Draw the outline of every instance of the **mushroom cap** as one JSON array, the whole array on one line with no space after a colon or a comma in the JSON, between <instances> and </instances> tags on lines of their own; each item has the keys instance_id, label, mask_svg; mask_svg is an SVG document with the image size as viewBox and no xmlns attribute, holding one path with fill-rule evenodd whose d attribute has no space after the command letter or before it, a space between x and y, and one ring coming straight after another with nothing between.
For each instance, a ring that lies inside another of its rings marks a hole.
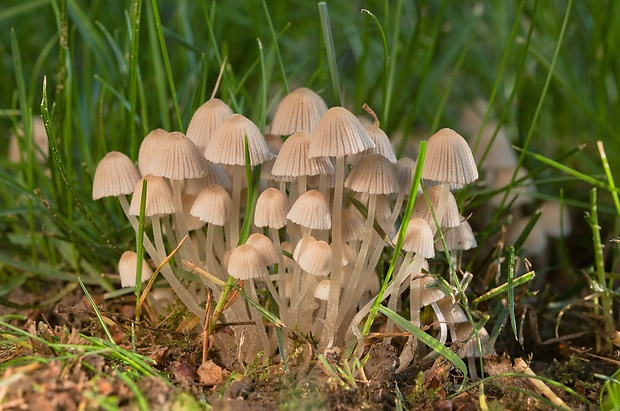
<instances>
[{"instance_id":1,"label":"mushroom cap","mask_svg":"<svg viewBox=\"0 0 620 411\"><path fill-rule=\"evenodd\" d=\"M469 321L465 313L459 304L455 302L454 303L450 297L446 297L436 302L438 307L443 315L446 323L451 324L457 324Z\"/></svg>"},{"instance_id":2,"label":"mushroom cap","mask_svg":"<svg viewBox=\"0 0 620 411\"><path fill-rule=\"evenodd\" d=\"M315 288L314 293L314 297L320 300L327 301L329 297L329 292L331 283L329 279L325 279L321 281L320 281Z\"/></svg>"},{"instance_id":3,"label":"mushroom cap","mask_svg":"<svg viewBox=\"0 0 620 411\"><path fill-rule=\"evenodd\" d=\"M343 241L348 242L362 239L364 235L365 229L365 222L363 217L357 209L353 207L344 208L341 214L342 232Z\"/></svg>"},{"instance_id":4,"label":"mushroom cap","mask_svg":"<svg viewBox=\"0 0 620 411\"><path fill-rule=\"evenodd\" d=\"M246 280L260 277L267 272L265 261L259 252L252 246L248 244L242 244L235 248L230 255L227 271L233 278L240 280Z\"/></svg>"},{"instance_id":5,"label":"mushroom cap","mask_svg":"<svg viewBox=\"0 0 620 411\"><path fill-rule=\"evenodd\" d=\"M312 176L323 174L331 174L335 173L333 164L328 158L322 157L310 157L309 152L312 136L309 132L303 131L298 131L291 135L283 144L274 163L271 173L275 176L284 177Z\"/></svg>"},{"instance_id":6,"label":"mushroom cap","mask_svg":"<svg viewBox=\"0 0 620 411\"><path fill-rule=\"evenodd\" d=\"M466 343L460 347L458 354L460 358L480 357L480 353L478 346L477 338L473 335L474 329L471 323L467 322L463 322L456 326L457 341ZM478 331L478 335L480 339L481 346L484 351L484 355L493 353L494 351L492 347L486 347L490 339L489 335L485 328L481 327Z\"/></svg>"},{"instance_id":7,"label":"mushroom cap","mask_svg":"<svg viewBox=\"0 0 620 411\"><path fill-rule=\"evenodd\" d=\"M153 174L151 164L152 159L157 156L163 140L169 133L169 132L161 128L157 128L148 133L141 142L138 154L138 168L141 175Z\"/></svg>"},{"instance_id":8,"label":"mushroom cap","mask_svg":"<svg viewBox=\"0 0 620 411\"><path fill-rule=\"evenodd\" d=\"M548 239L545 230L539 220L532 228L524 242L523 247L528 254L535 255L540 255L546 252L548 247ZM508 226L506 233L506 244L514 244L523 232L525 228L529 223L530 217L524 217L519 219Z\"/></svg>"},{"instance_id":9,"label":"mushroom cap","mask_svg":"<svg viewBox=\"0 0 620 411\"><path fill-rule=\"evenodd\" d=\"M96 168L93 180L92 195L93 199L96 200L104 197L126 195L133 193L136 184L140 179L140 175L136 167L130 159L125 154L114 151L106 154Z\"/></svg>"},{"instance_id":10,"label":"mushroom cap","mask_svg":"<svg viewBox=\"0 0 620 411\"><path fill-rule=\"evenodd\" d=\"M396 161L395 166L396 174L399 185L399 192L403 192L407 195L411 194L410 193L416 163L412 158L404 157ZM421 193L421 187L419 187L416 195Z\"/></svg>"},{"instance_id":11,"label":"mushroom cap","mask_svg":"<svg viewBox=\"0 0 620 411\"><path fill-rule=\"evenodd\" d=\"M408 224L403 243L403 249L408 252L413 252L416 254L416 258L425 258L423 259L433 258L435 254L433 243L433 232L426 220L417 217L411 219ZM392 241L396 242L397 241L399 234L398 232Z\"/></svg>"},{"instance_id":12,"label":"mushroom cap","mask_svg":"<svg viewBox=\"0 0 620 411\"><path fill-rule=\"evenodd\" d=\"M424 276L418 278L414 280L412 287L420 287L420 306L426 306L438 301L446 297L445 293L436 285L436 281L433 277L429 276Z\"/></svg>"},{"instance_id":13,"label":"mushroom cap","mask_svg":"<svg viewBox=\"0 0 620 411\"><path fill-rule=\"evenodd\" d=\"M133 251L125 251L121 256L119 260L118 267L122 288L128 287L132 287L136 285L137 275L136 271L138 259L137 253ZM142 282L149 280L153 274L153 271L146 261L142 260L142 269L141 278Z\"/></svg>"},{"instance_id":14,"label":"mushroom cap","mask_svg":"<svg viewBox=\"0 0 620 411\"><path fill-rule=\"evenodd\" d=\"M453 130L448 128L443 128L428 139L425 162L422 172L422 178L443 183L451 183L458 186L462 186L470 183L478 178L478 172L474 158L470 148L465 139Z\"/></svg>"},{"instance_id":15,"label":"mushroom cap","mask_svg":"<svg viewBox=\"0 0 620 411\"><path fill-rule=\"evenodd\" d=\"M203 104L194 112L187 129L186 135L202 152L206 148L213 135L213 131L227 118L234 114L232 109L225 103L219 99L214 98L207 101Z\"/></svg>"},{"instance_id":16,"label":"mushroom cap","mask_svg":"<svg viewBox=\"0 0 620 411\"><path fill-rule=\"evenodd\" d=\"M219 226L224 226L231 216L232 200L230 194L222 187L218 185L211 185L200 192L194 201L190 214L207 223Z\"/></svg>"},{"instance_id":17,"label":"mushroom cap","mask_svg":"<svg viewBox=\"0 0 620 411\"><path fill-rule=\"evenodd\" d=\"M258 233L253 233L255 234L250 235L246 241L246 243L254 247L261 255L266 265L269 266L275 264L278 260L278 255L273 243L269 238L262 234Z\"/></svg>"},{"instance_id":18,"label":"mushroom cap","mask_svg":"<svg viewBox=\"0 0 620 411\"><path fill-rule=\"evenodd\" d=\"M209 161L204 158L201 159L205 172L205 176L194 179L187 179L184 186L184 193L189 194L196 195L203 189L214 184L219 185L227 189L231 188L231 181L229 176L223 166Z\"/></svg>"},{"instance_id":19,"label":"mushroom cap","mask_svg":"<svg viewBox=\"0 0 620 411\"><path fill-rule=\"evenodd\" d=\"M174 180L183 180L203 177L205 174L204 164L201 158L201 154L193 142L182 133L176 131L170 133L161 139L157 153L150 162L150 168L153 175L164 177Z\"/></svg>"},{"instance_id":20,"label":"mushroom cap","mask_svg":"<svg viewBox=\"0 0 620 411\"><path fill-rule=\"evenodd\" d=\"M380 154L371 154L362 158L353 168L344 183L345 187L357 192L362 192L372 194L390 194L398 191L399 186L394 165L386 158Z\"/></svg>"},{"instance_id":21,"label":"mushroom cap","mask_svg":"<svg viewBox=\"0 0 620 411\"><path fill-rule=\"evenodd\" d=\"M310 190L298 197L288 213L287 218L291 221L304 227L321 230L326 230L331 228L331 217L329 205L322 193L316 190Z\"/></svg>"},{"instance_id":22,"label":"mushroom cap","mask_svg":"<svg viewBox=\"0 0 620 411\"><path fill-rule=\"evenodd\" d=\"M298 254L297 261L299 265L302 269L310 274L318 276L324 276L328 275L331 269L332 256L331 247L327 242L320 240L313 241L306 241L304 246Z\"/></svg>"},{"instance_id":23,"label":"mushroom cap","mask_svg":"<svg viewBox=\"0 0 620 411\"><path fill-rule=\"evenodd\" d=\"M454 195L449 191L445 215L439 223L442 228L456 227L461 224L461 219ZM419 217L425 219L430 226L434 228L434 220L423 193L416 198L412 215L412 217ZM426 192L429 198L433 211L437 209L439 201L441 186L436 185L428 188Z\"/></svg>"},{"instance_id":24,"label":"mushroom cap","mask_svg":"<svg viewBox=\"0 0 620 411\"><path fill-rule=\"evenodd\" d=\"M300 87L288 94L280 103L274 114L271 126L270 133L277 135L290 135L298 131L304 131L311 132L316 126L323 115L327 110L327 106L323 99L317 94L308 88Z\"/></svg>"},{"instance_id":25,"label":"mushroom cap","mask_svg":"<svg viewBox=\"0 0 620 411\"><path fill-rule=\"evenodd\" d=\"M245 166L245 152L244 145L245 137L247 137L250 159L250 165L255 166L271 159L274 157L258 127L250 120L242 115L238 114L233 114L221 123L215 130L204 152L204 156L210 161L221 164Z\"/></svg>"},{"instance_id":26,"label":"mushroom cap","mask_svg":"<svg viewBox=\"0 0 620 411\"><path fill-rule=\"evenodd\" d=\"M257 200L254 217L254 224L258 227L268 227L276 229L280 229L286 225L286 216L290 209L287 197L280 191L274 188L268 188L260 194Z\"/></svg>"},{"instance_id":27,"label":"mushroom cap","mask_svg":"<svg viewBox=\"0 0 620 411\"><path fill-rule=\"evenodd\" d=\"M148 217L173 214L175 211L171 189L167 182L161 177L150 175L146 175L136 183L128 212L131 215L138 216L140 213L140 209L142 193L143 180L147 179L147 190L145 208L145 216Z\"/></svg>"},{"instance_id":28,"label":"mushroom cap","mask_svg":"<svg viewBox=\"0 0 620 411\"><path fill-rule=\"evenodd\" d=\"M472 229L467 220L461 216L461 225L449 229L443 233L446 244L450 251L457 250L468 250L477 246L477 242ZM437 251L444 251L443 242L438 238L436 244Z\"/></svg>"},{"instance_id":29,"label":"mushroom cap","mask_svg":"<svg viewBox=\"0 0 620 411\"><path fill-rule=\"evenodd\" d=\"M390 140L386 133L377 126L371 124L369 125L365 125L364 128L370 138L375 144L375 148L367 149L369 150L348 156L347 161L350 164L355 164L366 155L371 154L379 154L383 156L393 164L397 162L396 156Z\"/></svg>"},{"instance_id":30,"label":"mushroom cap","mask_svg":"<svg viewBox=\"0 0 620 411\"><path fill-rule=\"evenodd\" d=\"M311 157L342 157L360 152L375 147L375 145L358 119L350 112L342 107L332 107L324 114L314 130L309 153Z\"/></svg>"},{"instance_id":31,"label":"mushroom cap","mask_svg":"<svg viewBox=\"0 0 620 411\"><path fill-rule=\"evenodd\" d=\"M189 231L195 230L204 226L206 223L198 218L190 214L190 212L196 197L195 195L189 194L184 194L182 197L182 202L183 212L188 232Z\"/></svg>"},{"instance_id":32,"label":"mushroom cap","mask_svg":"<svg viewBox=\"0 0 620 411\"><path fill-rule=\"evenodd\" d=\"M374 218L378 221L381 222L385 220L391 216L392 211L389 200L387 195L379 194L376 197L376 206ZM358 200L368 209L369 205L370 196L366 193L362 193L358 192L353 196Z\"/></svg>"}]
</instances>

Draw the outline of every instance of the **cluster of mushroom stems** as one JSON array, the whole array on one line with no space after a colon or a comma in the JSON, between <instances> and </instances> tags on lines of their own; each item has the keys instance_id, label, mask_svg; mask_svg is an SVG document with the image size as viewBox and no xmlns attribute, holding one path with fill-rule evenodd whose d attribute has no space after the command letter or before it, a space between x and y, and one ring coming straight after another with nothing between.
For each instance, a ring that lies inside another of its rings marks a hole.
<instances>
[{"instance_id":1,"label":"cluster of mushroom stems","mask_svg":"<svg viewBox=\"0 0 620 411\"><path fill-rule=\"evenodd\" d=\"M93 199L116 195L133 229L137 232L144 179L147 183L144 217L150 222L144 233L144 249L171 289L190 312L205 322L207 294L218 300L231 276L252 300L278 315L288 336L294 331L317 336L320 350L341 347L359 333L359 326L376 298L383 278L384 254L393 251L408 198L415 195L414 209L404 237L403 252L383 299L391 309L399 310L408 293L410 321L420 327L420 312L425 305L433 308L438 340L458 342L461 357L480 357L474 328L460 306L450 284L430 272L441 252L456 262L458 252L477 246L470 225L460 214L452 191L465 186L479 177L475 162L465 139L451 129L442 129L429 138L423 171L424 189L410 194L415 161L406 157L397 160L388 137L379 127L378 119L366 125L344 107L328 107L319 95L306 88L298 88L285 97L276 110L266 134L242 114L236 114L216 97L197 108L185 133L155 129L141 143L137 164L120 152L107 153L96 169L93 184ZM240 297L223 311L221 321L238 324L234 332L247 355L262 351L273 356L277 351L276 337L255 305ZM119 269L123 286L135 286L136 253L127 252ZM247 164L252 169L260 167L259 195L253 208L248 208ZM400 356L401 369L412 363L418 342L410 336ZM250 236L242 236L241 225L249 218L252 223ZM171 261L162 265L172 250L187 237ZM142 281L152 273L151 266L144 262ZM488 337L483 327L477 331L484 346ZM191 276L181 274L194 270L201 281L190 281ZM388 322L385 331L388 336L395 326Z\"/></svg>"}]
</instances>

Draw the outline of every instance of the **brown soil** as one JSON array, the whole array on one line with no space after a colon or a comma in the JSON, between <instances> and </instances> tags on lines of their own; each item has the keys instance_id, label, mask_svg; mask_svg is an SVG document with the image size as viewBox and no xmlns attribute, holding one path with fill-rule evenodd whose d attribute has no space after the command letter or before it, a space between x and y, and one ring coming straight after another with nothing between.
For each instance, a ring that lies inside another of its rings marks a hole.
<instances>
[{"instance_id":1,"label":"brown soil","mask_svg":"<svg viewBox=\"0 0 620 411\"><path fill-rule=\"evenodd\" d=\"M105 409L105 403L125 409L137 409L140 404L134 390L142 392L149 409L204 409L207 403L217 410L327 409L332 410L391 410L402 404L402 409L421 410L476 410L482 397L491 409L552 409L525 378L515 377L513 364L508 355L524 357L536 374L561 382L596 405L601 382L593 373L609 375L617 368L617 353L596 353L579 345L586 339L546 343L527 340L525 350L508 337L497 342L496 349L503 354L485 357L484 373L492 379L485 381L483 397L478 384L463 386L462 374L444 359L430 356L401 373L395 374L398 364L398 340L392 345L369 343L363 358L367 358L362 372L355 373L350 380L337 367L345 368L338 354L325 355L327 366L319 360L311 344L301 345L291 354L287 364L275 364L258 357L254 363L242 365L235 360L234 339L229 328L221 328L213 339L213 348L206 361L202 361L202 337L182 331L182 322L172 319L160 326L147 320L134 328L138 334L136 351L154 360L154 366L164 378L141 376L133 387L127 381L132 373L131 366L115 360L108 355L78 349L82 345L92 345L87 336L106 339L88 302L77 289L55 306L21 310L2 308L1 316L10 312L25 316L27 320L11 319L8 323L44 340L74 345L70 356L60 356L36 338L21 338L10 343L5 333L0 351L0 409L72 410L85 409ZM107 301L93 295L107 320L114 342L129 350L133 314L133 302L130 297ZM584 403L562 389L549 385L558 397L574 408L585 408ZM39 297L18 289L9 298L22 304L34 303Z\"/></svg>"}]
</instances>

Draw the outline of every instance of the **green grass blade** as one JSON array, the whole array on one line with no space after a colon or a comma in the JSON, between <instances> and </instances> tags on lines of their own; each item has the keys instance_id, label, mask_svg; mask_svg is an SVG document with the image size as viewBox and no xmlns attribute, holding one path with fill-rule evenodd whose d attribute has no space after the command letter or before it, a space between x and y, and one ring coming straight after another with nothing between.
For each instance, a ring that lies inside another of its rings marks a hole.
<instances>
[{"instance_id":1,"label":"green grass blade","mask_svg":"<svg viewBox=\"0 0 620 411\"><path fill-rule=\"evenodd\" d=\"M399 230L399 234L392 258L380 290L371 308L367 319L362 331L362 335L366 335L369 333L375 318L381 306L381 302L388 286L397 263L401 251L409 221L417 194L419 188L421 183L421 176L426 154L426 141L421 141L418 156L413 177L411 189L405 209L401 226Z\"/></svg>"},{"instance_id":2,"label":"green grass blade","mask_svg":"<svg viewBox=\"0 0 620 411\"><path fill-rule=\"evenodd\" d=\"M265 12L266 18L273 44L279 67L281 73L282 79L286 94L290 94L290 90L285 68L284 65L279 46L278 41L269 10L267 5L266 0L262 0L262 5Z\"/></svg>"},{"instance_id":3,"label":"green grass blade","mask_svg":"<svg viewBox=\"0 0 620 411\"><path fill-rule=\"evenodd\" d=\"M77 276L77 279L92 308L99 321L101 326L110 342L113 344L115 344L114 340L107 326L104 321L98 308L87 289L85 285L79 276Z\"/></svg>"},{"instance_id":4,"label":"green grass blade","mask_svg":"<svg viewBox=\"0 0 620 411\"><path fill-rule=\"evenodd\" d=\"M514 336L518 341L517 327L515 315L515 311L514 290L515 286L514 283L515 261L515 250L513 246L508 246L506 249L507 254L508 268L508 307L510 316L510 320Z\"/></svg>"},{"instance_id":5,"label":"green grass blade","mask_svg":"<svg viewBox=\"0 0 620 411\"><path fill-rule=\"evenodd\" d=\"M603 142L599 140L597 142L597 146L601 160L603 168L609 184L610 190L616 211L620 217L620 202L614 180L604 147Z\"/></svg>"},{"instance_id":6,"label":"green grass blade","mask_svg":"<svg viewBox=\"0 0 620 411\"><path fill-rule=\"evenodd\" d=\"M361 12L368 14L374 21L379 31L382 42L383 50L383 88L382 105L383 113L382 120L388 123L389 109L390 85L390 57L386 35L378 19L373 13L366 9L362 9ZM402 6L402 1L398 3Z\"/></svg>"},{"instance_id":7,"label":"green grass blade","mask_svg":"<svg viewBox=\"0 0 620 411\"><path fill-rule=\"evenodd\" d=\"M498 296L506 294L509 292L510 286L508 282L507 282L490 290L483 294L478 297L472 301L472 305L475 307L480 303ZM530 281L535 277L535 273L532 271L513 279L512 286L513 289L520 286L525 284Z\"/></svg>"},{"instance_id":8,"label":"green grass blade","mask_svg":"<svg viewBox=\"0 0 620 411\"><path fill-rule=\"evenodd\" d=\"M129 98L130 114L129 118L130 150L130 158L137 161L137 155L139 144L137 138L136 125L135 120L137 112L136 101L137 101L139 53L139 39L142 4L142 0L134 0L131 10L131 46L129 60Z\"/></svg>"},{"instance_id":9,"label":"green grass blade","mask_svg":"<svg viewBox=\"0 0 620 411\"><path fill-rule=\"evenodd\" d=\"M321 22L323 38L326 49L328 64L331 77L334 96L337 105L342 106L344 103L341 88L334 44L329 16L327 4L326 2L319 2L318 6Z\"/></svg>"},{"instance_id":10,"label":"green grass blade","mask_svg":"<svg viewBox=\"0 0 620 411\"><path fill-rule=\"evenodd\" d=\"M467 379L468 372L466 364L452 351L428 334L385 306L380 306L379 311L395 323L395 325L404 330L412 334L416 338L447 359L464 374L464 379Z\"/></svg>"},{"instance_id":11,"label":"green grass blade","mask_svg":"<svg viewBox=\"0 0 620 411\"><path fill-rule=\"evenodd\" d=\"M162 28L162 25L157 0L151 0L152 10L153 16L155 20L155 27L157 34L167 76L177 120L178 131L184 132L184 129L177 96L176 89L168 52Z\"/></svg>"}]
</instances>

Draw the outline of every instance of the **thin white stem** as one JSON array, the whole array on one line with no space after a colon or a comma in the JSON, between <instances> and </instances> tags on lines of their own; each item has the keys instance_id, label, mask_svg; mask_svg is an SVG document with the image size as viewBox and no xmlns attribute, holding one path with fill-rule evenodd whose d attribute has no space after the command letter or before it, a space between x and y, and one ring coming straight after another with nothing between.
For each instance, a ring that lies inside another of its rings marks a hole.
<instances>
[{"instance_id":1,"label":"thin white stem","mask_svg":"<svg viewBox=\"0 0 620 411\"><path fill-rule=\"evenodd\" d=\"M444 316L436 302L431 302L431 306L437 318L440 328L440 334L438 340L443 346L447 340L447 334L448 334L446 321Z\"/></svg>"},{"instance_id":2,"label":"thin white stem","mask_svg":"<svg viewBox=\"0 0 620 411\"><path fill-rule=\"evenodd\" d=\"M341 216L343 204L344 186L344 166L345 168L344 156L336 157L336 174L334 195L332 213L332 241L331 245L332 253L332 265L330 277L331 282L328 301L325 324L319 344L322 349L329 348L333 346L338 335L336 328L338 319L338 313L340 304L341 281L342 283L341 274L342 234Z\"/></svg>"}]
</instances>

